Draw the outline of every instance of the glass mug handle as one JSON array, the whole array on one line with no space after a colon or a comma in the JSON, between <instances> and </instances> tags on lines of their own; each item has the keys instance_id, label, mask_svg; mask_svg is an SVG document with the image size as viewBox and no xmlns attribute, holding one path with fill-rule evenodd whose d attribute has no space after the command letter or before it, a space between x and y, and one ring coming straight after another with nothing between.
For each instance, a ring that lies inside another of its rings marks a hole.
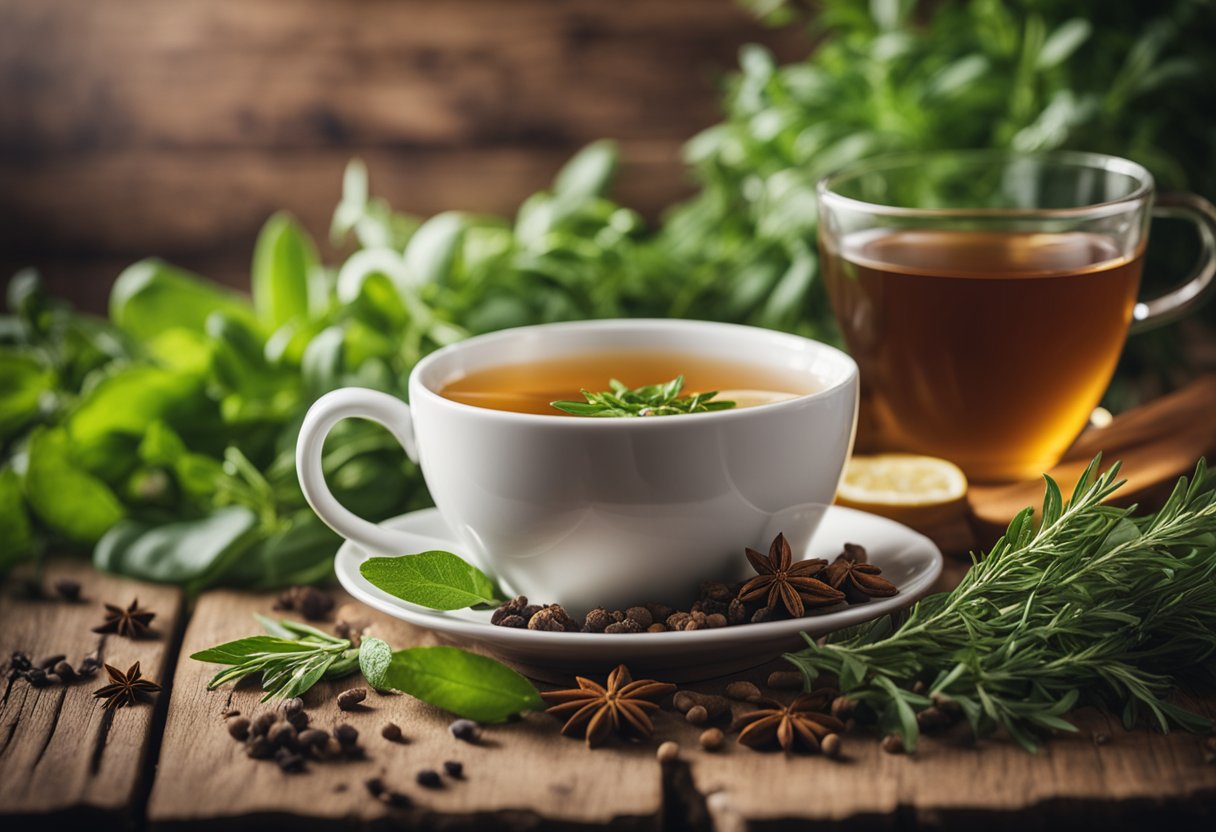
<instances>
[{"instance_id":1,"label":"glass mug handle","mask_svg":"<svg viewBox=\"0 0 1216 832\"><path fill-rule=\"evenodd\" d=\"M1201 249L1199 263L1185 282L1163 295L1148 301L1138 302L1133 311L1132 333L1144 332L1179 319L1201 300L1216 276L1216 206L1199 196L1186 193L1159 195L1152 211L1155 216L1190 219L1196 226L1200 239Z\"/></svg>"}]
</instances>

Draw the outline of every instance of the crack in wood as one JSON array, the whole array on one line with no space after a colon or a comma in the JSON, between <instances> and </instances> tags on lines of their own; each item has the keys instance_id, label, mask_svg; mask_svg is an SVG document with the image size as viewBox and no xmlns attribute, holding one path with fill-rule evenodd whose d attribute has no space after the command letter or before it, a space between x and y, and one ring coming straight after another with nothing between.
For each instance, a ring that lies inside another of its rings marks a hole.
<instances>
[{"instance_id":1,"label":"crack in wood","mask_svg":"<svg viewBox=\"0 0 1216 832\"><path fill-rule=\"evenodd\" d=\"M20 722L20 716L29 693L28 685L24 692L21 702L16 708L16 712L12 720L6 727L6 733L3 744L4 745L0 745L0 757L4 754L10 746ZM8 705L6 700L5 705Z\"/></svg>"},{"instance_id":2,"label":"crack in wood","mask_svg":"<svg viewBox=\"0 0 1216 832\"><path fill-rule=\"evenodd\" d=\"M102 758L105 750L109 732L113 721L114 711L106 708L103 713L90 757L89 770L90 775L96 775L100 769Z\"/></svg>"},{"instance_id":3,"label":"crack in wood","mask_svg":"<svg viewBox=\"0 0 1216 832\"><path fill-rule=\"evenodd\" d=\"M49 728L33 764L32 768L36 769L43 758L54 737L59 724L67 691L66 686L59 686L58 695L51 718Z\"/></svg>"}]
</instances>

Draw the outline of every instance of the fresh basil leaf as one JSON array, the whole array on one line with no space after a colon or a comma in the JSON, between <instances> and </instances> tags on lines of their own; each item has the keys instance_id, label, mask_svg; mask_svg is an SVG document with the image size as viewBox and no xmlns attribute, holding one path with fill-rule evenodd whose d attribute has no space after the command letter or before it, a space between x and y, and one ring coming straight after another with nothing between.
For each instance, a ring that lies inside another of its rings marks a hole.
<instances>
[{"instance_id":1,"label":"fresh basil leaf","mask_svg":"<svg viewBox=\"0 0 1216 832\"><path fill-rule=\"evenodd\" d=\"M454 610L482 604L498 603L500 594L492 580L477 568L451 552L436 550L397 557L374 557L363 562L360 567L361 574L373 585L394 596L418 605L437 610Z\"/></svg>"},{"instance_id":2,"label":"fresh basil leaf","mask_svg":"<svg viewBox=\"0 0 1216 832\"><path fill-rule=\"evenodd\" d=\"M86 395L67 423L68 431L83 463L92 470L107 469L109 461L106 457L110 447L107 442L116 434L139 438L157 421L190 423L198 420L206 408L201 379L152 366L134 366L106 378Z\"/></svg>"},{"instance_id":3,"label":"fresh basil leaf","mask_svg":"<svg viewBox=\"0 0 1216 832\"><path fill-rule=\"evenodd\" d=\"M410 289L429 284L438 284L444 282L455 259L462 236L469 222L462 213L449 211L436 215L422 224L414 234L407 245L404 254L409 285L401 288Z\"/></svg>"},{"instance_id":4,"label":"fresh basil leaf","mask_svg":"<svg viewBox=\"0 0 1216 832\"><path fill-rule=\"evenodd\" d=\"M11 566L29 556L33 551L32 530L20 486L20 479L13 469L0 469L0 575L4 574Z\"/></svg>"},{"instance_id":5,"label":"fresh basil leaf","mask_svg":"<svg viewBox=\"0 0 1216 832\"><path fill-rule=\"evenodd\" d=\"M292 320L307 318L309 313L310 283L319 265L319 258L313 240L289 213L280 212L273 215L262 228L255 247L251 275L253 303L258 316L267 327L276 328Z\"/></svg>"},{"instance_id":6,"label":"fresh basil leaf","mask_svg":"<svg viewBox=\"0 0 1216 832\"><path fill-rule=\"evenodd\" d=\"M98 540L125 515L125 510L113 491L101 480L84 470L70 454L68 438L62 429L40 429L33 432L28 449L28 468L25 479L25 492L33 512L48 526L76 542L92 544Z\"/></svg>"},{"instance_id":7,"label":"fresh basil leaf","mask_svg":"<svg viewBox=\"0 0 1216 832\"><path fill-rule=\"evenodd\" d=\"M307 645L303 646L297 641L287 640L270 636L252 636L233 641L191 654L190 658L203 662L219 664L236 664L250 657L268 654L283 654L298 653L304 650L311 649Z\"/></svg>"},{"instance_id":8,"label":"fresh basil leaf","mask_svg":"<svg viewBox=\"0 0 1216 832\"><path fill-rule=\"evenodd\" d=\"M359 653L359 668L366 681L374 688L381 691L391 689L388 673L393 654L390 646L381 639L365 636L360 644Z\"/></svg>"},{"instance_id":9,"label":"fresh basil leaf","mask_svg":"<svg viewBox=\"0 0 1216 832\"><path fill-rule=\"evenodd\" d=\"M10 437L30 423L38 415L42 395L52 389L55 379L54 374L31 356L9 349L0 349L0 440Z\"/></svg>"},{"instance_id":10,"label":"fresh basil leaf","mask_svg":"<svg viewBox=\"0 0 1216 832\"><path fill-rule=\"evenodd\" d=\"M101 570L146 580L181 584L191 591L209 585L226 571L228 564L241 558L258 540L260 533L257 515L245 506L227 506L199 519L156 524L127 520L115 525L99 541L94 552L94 565Z\"/></svg>"},{"instance_id":11,"label":"fresh basil leaf","mask_svg":"<svg viewBox=\"0 0 1216 832\"><path fill-rule=\"evenodd\" d=\"M458 716L489 723L500 722L523 711L543 709L544 705L535 687L522 675L494 660L453 647L438 646L411 648L394 652L387 670L377 678L383 689L398 690ZM379 661L379 656L374 652L372 661ZM378 674L378 667L373 665L372 672Z\"/></svg>"},{"instance_id":12,"label":"fresh basil leaf","mask_svg":"<svg viewBox=\"0 0 1216 832\"><path fill-rule=\"evenodd\" d=\"M238 294L184 270L154 258L138 262L127 268L116 280L110 294L110 317L112 322L132 337L145 340L177 326L202 333L207 318L213 311L223 311L256 327L258 322L249 303Z\"/></svg>"}]
</instances>

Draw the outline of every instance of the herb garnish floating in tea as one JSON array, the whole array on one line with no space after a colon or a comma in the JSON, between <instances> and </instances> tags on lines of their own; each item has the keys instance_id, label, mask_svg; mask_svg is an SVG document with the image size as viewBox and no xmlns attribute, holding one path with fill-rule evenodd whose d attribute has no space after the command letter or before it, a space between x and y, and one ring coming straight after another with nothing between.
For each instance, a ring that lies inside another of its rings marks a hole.
<instances>
[{"instance_id":1,"label":"herb garnish floating in tea","mask_svg":"<svg viewBox=\"0 0 1216 832\"><path fill-rule=\"evenodd\" d=\"M570 415L593 417L636 417L678 415L722 410L734 408L736 403L732 401L713 401L718 391L680 395L684 384L684 376L682 375L666 383L631 389L616 379L609 380L611 390L607 392L597 392L581 391L586 402L566 401L553 401L551 406Z\"/></svg>"},{"instance_id":2,"label":"herb garnish floating in tea","mask_svg":"<svg viewBox=\"0 0 1216 832\"><path fill-rule=\"evenodd\" d=\"M919 718L932 708L960 708L977 736L1001 729L1028 750L1036 749L1038 731L1077 729L1062 716L1081 703L1120 711L1129 729L1145 709L1164 732L1172 722L1195 732L1210 732L1212 721L1165 701L1182 671L1202 669L1216 654L1216 482L1201 460L1191 481L1183 477L1160 512L1142 517L1105 503L1124 484L1116 479L1118 464L1099 476L1100 456L1086 470L1067 503L1050 477L1038 524L1030 507L1019 514L987 556L979 557L956 589L920 600L896 630L888 616L830 636L825 642L786 656L810 681L822 673L837 676L842 694L879 712L882 730L900 734L908 751L915 750ZM918 682L929 685L923 695L909 690Z\"/></svg>"}]
</instances>

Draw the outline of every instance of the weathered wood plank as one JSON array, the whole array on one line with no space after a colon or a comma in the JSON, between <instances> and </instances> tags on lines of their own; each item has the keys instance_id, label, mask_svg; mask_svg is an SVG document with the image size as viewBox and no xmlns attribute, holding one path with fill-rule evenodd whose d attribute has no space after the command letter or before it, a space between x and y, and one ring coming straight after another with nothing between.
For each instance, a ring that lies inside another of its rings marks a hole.
<instances>
[{"instance_id":1,"label":"weathered wood plank","mask_svg":"<svg viewBox=\"0 0 1216 832\"><path fill-rule=\"evenodd\" d=\"M148 755L156 743L168 693L160 694L156 704L121 708L109 716L92 696L94 690L109 682L103 669L94 678L36 689L23 679L7 681L0 711L0 826L37 816L54 819L60 829L88 820L105 828L128 828L139 814L146 785ZM10 583L0 601L0 653L7 669L13 651L24 651L36 661L62 653L74 667L87 655L97 650L102 660L125 670L138 660L144 676L163 685L174 660L182 606L181 593L174 588L136 582L99 574L81 562L55 561L48 570L46 585L62 577L76 578L84 585L80 603L22 598L10 593L16 588ZM155 612L154 638L133 640L113 635L98 636L90 631L103 620L102 601L125 605L138 596L141 605Z\"/></svg>"},{"instance_id":2,"label":"weathered wood plank","mask_svg":"<svg viewBox=\"0 0 1216 832\"><path fill-rule=\"evenodd\" d=\"M426 828L529 829L571 829L601 827L658 828L661 814L661 780L653 746L628 747L612 753L588 752L582 743L559 738L552 718L533 713L517 723L486 727L483 744L475 746L455 740L447 731L450 717L407 696L370 694L364 711L344 714L333 701L338 690L363 684L358 678L320 684L304 698L313 724L329 729L344 721L358 728L367 760L312 763L307 774L283 774L273 762L249 760L225 731L220 712L231 705L247 716L270 707L256 703L261 691L249 686L206 692L204 686L216 668L183 658L177 669L157 779L147 813L153 829L216 828L279 828L289 818L293 828L332 828L363 824L414 825ZM184 640L183 655L255 631L252 612L270 613L271 597L219 591L201 597ZM375 622L369 631L398 648L435 642L428 633L353 604L338 615L362 616ZM464 763L467 777L436 791L415 786L413 777L420 768L437 768L450 758ZM369 797L362 782L375 775L414 798L412 809L391 809ZM388 720L401 725L408 742L392 744L378 734Z\"/></svg>"},{"instance_id":3,"label":"weathered wood plank","mask_svg":"<svg viewBox=\"0 0 1216 832\"><path fill-rule=\"evenodd\" d=\"M1072 715L1081 730L1077 735L1055 737L1032 755L1006 741L985 741L972 746L950 738L925 737L915 756L882 753L876 738L862 734L845 736L843 760L833 761L817 756L791 756L753 751L736 745L731 737L723 750L712 754L697 748L698 729L680 725L669 737L681 743L683 757L691 769L691 786L706 799L706 808L716 830L764 830L818 828L970 829L981 823L987 828L1054 828L1054 824L1100 820L1106 829L1134 829L1148 816L1211 821L1216 811L1216 767L1206 763L1201 738L1179 731L1165 735L1143 728L1127 733L1112 717L1086 708ZM1187 698L1187 705L1216 718L1216 695ZM1101 733L1110 738L1104 745L1094 741ZM746 712L748 705L735 705L736 714ZM763 674L748 677L761 683Z\"/></svg>"}]
</instances>

